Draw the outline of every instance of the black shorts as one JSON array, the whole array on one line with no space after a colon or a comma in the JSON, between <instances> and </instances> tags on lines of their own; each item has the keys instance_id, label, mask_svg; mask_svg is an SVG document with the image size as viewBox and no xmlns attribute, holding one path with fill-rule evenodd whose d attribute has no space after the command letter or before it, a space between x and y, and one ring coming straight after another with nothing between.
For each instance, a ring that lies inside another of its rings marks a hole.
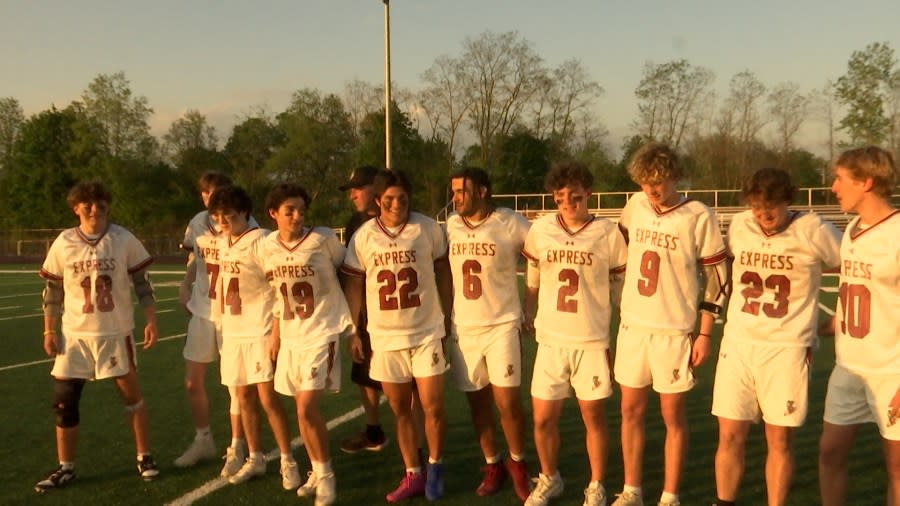
<instances>
[{"instance_id":1,"label":"black shorts","mask_svg":"<svg viewBox=\"0 0 900 506\"><path fill-rule=\"evenodd\" d=\"M370 377L370 368L372 353L370 337L368 333L365 329L361 329L358 333L361 340L364 352L365 358L362 363L353 362L351 366L350 378L352 382L364 387L374 388L372 389L382 390L382 386L380 382Z\"/></svg>"}]
</instances>

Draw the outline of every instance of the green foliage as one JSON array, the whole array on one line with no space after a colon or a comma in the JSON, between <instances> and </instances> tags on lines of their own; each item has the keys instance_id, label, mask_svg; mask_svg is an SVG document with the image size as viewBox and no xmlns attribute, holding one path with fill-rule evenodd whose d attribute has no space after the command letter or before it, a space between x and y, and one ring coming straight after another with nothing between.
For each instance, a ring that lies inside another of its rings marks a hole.
<instances>
[{"instance_id":1,"label":"green foliage","mask_svg":"<svg viewBox=\"0 0 900 506\"><path fill-rule=\"evenodd\" d=\"M850 135L850 145L871 144L880 145L887 137L891 122L885 113L885 104L892 89L900 87L900 70L896 69L897 61L894 57L894 49L886 42L871 43L863 50L852 53L847 65L847 72L835 82L835 97L848 108L846 116L840 121L840 127Z\"/></svg>"}]
</instances>

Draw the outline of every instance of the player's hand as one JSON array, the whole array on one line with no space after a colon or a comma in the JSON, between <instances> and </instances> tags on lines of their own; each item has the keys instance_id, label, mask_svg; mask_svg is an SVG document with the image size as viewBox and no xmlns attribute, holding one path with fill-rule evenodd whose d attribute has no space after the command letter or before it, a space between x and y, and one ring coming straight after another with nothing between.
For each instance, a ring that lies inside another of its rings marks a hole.
<instances>
[{"instance_id":1,"label":"player's hand","mask_svg":"<svg viewBox=\"0 0 900 506\"><path fill-rule=\"evenodd\" d=\"M889 404L888 411L888 425L889 427L894 425L900 421L900 386L896 391Z\"/></svg>"},{"instance_id":2,"label":"player's hand","mask_svg":"<svg viewBox=\"0 0 900 506\"><path fill-rule=\"evenodd\" d=\"M363 363L365 360L365 353L363 347L362 342L358 334L355 333L350 336L348 343L348 348L350 355L352 361L356 363Z\"/></svg>"},{"instance_id":3,"label":"player's hand","mask_svg":"<svg viewBox=\"0 0 900 506\"><path fill-rule=\"evenodd\" d=\"M703 334L696 337L693 342L691 358L691 367L698 367L708 358L710 350L710 336Z\"/></svg>"},{"instance_id":4,"label":"player's hand","mask_svg":"<svg viewBox=\"0 0 900 506\"><path fill-rule=\"evenodd\" d=\"M144 330L144 340L143 349L147 350L153 347L157 343L158 339L158 332L157 325L155 321L151 321L146 324Z\"/></svg>"},{"instance_id":5,"label":"player's hand","mask_svg":"<svg viewBox=\"0 0 900 506\"><path fill-rule=\"evenodd\" d=\"M267 341L267 345L269 352L269 358L273 363L277 361L278 353L279 355L281 341L280 336L276 336L273 334L269 336Z\"/></svg>"},{"instance_id":6,"label":"player's hand","mask_svg":"<svg viewBox=\"0 0 900 506\"><path fill-rule=\"evenodd\" d=\"M534 333L535 329L534 324L534 317L532 316L525 315L523 319L522 328L523 332L530 333Z\"/></svg>"},{"instance_id":7,"label":"player's hand","mask_svg":"<svg viewBox=\"0 0 900 506\"><path fill-rule=\"evenodd\" d=\"M46 354L50 357L55 357L58 353L59 348L58 343L58 334L55 331L44 334L43 339L43 348Z\"/></svg>"},{"instance_id":8,"label":"player's hand","mask_svg":"<svg viewBox=\"0 0 900 506\"><path fill-rule=\"evenodd\" d=\"M826 318L826 320L821 323L817 329L818 336L823 337L834 337L835 333L836 316L831 316L833 317Z\"/></svg>"},{"instance_id":9,"label":"player's hand","mask_svg":"<svg viewBox=\"0 0 900 506\"><path fill-rule=\"evenodd\" d=\"M182 282L179 286L179 291L178 295L180 304L181 304L188 315L191 315L191 311L187 307L188 302L191 296L191 283Z\"/></svg>"}]
</instances>

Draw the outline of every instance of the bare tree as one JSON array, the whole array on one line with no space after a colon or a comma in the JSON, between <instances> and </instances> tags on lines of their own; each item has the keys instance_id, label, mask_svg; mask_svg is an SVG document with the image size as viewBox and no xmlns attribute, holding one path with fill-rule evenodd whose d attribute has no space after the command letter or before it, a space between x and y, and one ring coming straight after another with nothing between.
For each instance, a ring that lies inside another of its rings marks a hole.
<instances>
[{"instance_id":1,"label":"bare tree","mask_svg":"<svg viewBox=\"0 0 900 506\"><path fill-rule=\"evenodd\" d=\"M836 116L838 113L839 105L838 100L835 94L833 81L827 80L821 90L815 90L811 93L812 99L811 106L816 117L823 123L826 128L826 140L827 156L829 161L835 160L837 142L836 137L837 125ZM825 184L826 180L826 174L823 169L822 178L822 183Z\"/></svg>"},{"instance_id":2,"label":"bare tree","mask_svg":"<svg viewBox=\"0 0 900 506\"><path fill-rule=\"evenodd\" d=\"M0 174L8 167L9 160L12 158L14 145L17 138L19 129L24 121L24 112L18 100L12 97L0 98Z\"/></svg>"},{"instance_id":3,"label":"bare tree","mask_svg":"<svg viewBox=\"0 0 900 506\"><path fill-rule=\"evenodd\" d=\"M541 58L534 50L530 42L522 38L514 31L499 34L487 31L475 39L467 38L463 44L464 51L461 57L461 76L470 106L467 113L471 128L479 140L482 162L488 166L492 160L496 139L507 135L518 122L526 106L538 89L538 85L545 72Z\"/></svg>"},{"instance_id":4,"label":"bare tree","mask_svg":"<svg viewBox=\"0 0 900 506\"><path fill-rule=\"evenodd\" d=\"M449 165L453 165L455 145L464 118L471 106L471 95L465 88L466 81L461 60L450 57L446 55L440 55L431 66L421 76L428 86L419 93L419 103L422 114L429 122L432 140L441 137L446 142L448 149L447 157Z\"/></svg>"},{"instance_id":5,"label":"bare tree","mask_svg":"<svg viewBox=\"0 0 900 506\"><path fill-rule=\"evenodd\" d=\"M771 90L767 98L769 106L768 111L774 123L777 141L776 140L777 149L785 156L794 146L794 137L807 118L810 101L810 97L801 93L799 85L793 82L785 82L777 85Z\"/></svg>"},{"instance_id":6,"label":"bare tree","mask_svg":"<svg viewBox=\"0 0 900 506\"><path fill-rule=\"evenodd\" d=\"M666 142L677 148L681 143L692 116L692 112L713 82L714 74L706 68L691 65L687 60L682 59L661 64L645 63L643 77L634 93L638 99L638 117L633 124L633 128L644 138Z\"/></svg>"},{"instance_id":7,"label":"bare tree","mask_svg":"<svg viewBox=\"0 0 900 506\"><path fill-rule=\"evenodd\" d=\"M574 137L576 125L575 118L579 113L588 109L603 92L603 88L596 82L592 80L580 60L572 59L564 62L549 74L538 79L538 87L535 97L533 111L533 133L540 138L554 137L559 139L565 144L570 144Z\"/></svg>"}]
</instances>

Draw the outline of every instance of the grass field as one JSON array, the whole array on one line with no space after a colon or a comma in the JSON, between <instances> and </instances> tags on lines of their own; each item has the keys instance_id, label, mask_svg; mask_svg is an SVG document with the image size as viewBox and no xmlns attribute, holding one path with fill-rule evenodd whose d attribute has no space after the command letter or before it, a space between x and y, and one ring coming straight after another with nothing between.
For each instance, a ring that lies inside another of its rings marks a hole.
<instances>
[{"instance_id":1,"label":"grass field","mask_svg":"<svg viewBox=\"0 0 900 506\"><path fill-rule=\"evenodd\" d=\"M187 318L176 301L177 267L157 266L152 277L157 290L161 342L152 350L138 352L141 384L149 411L154 454L163 469L160 478L147 484L139 479L135 471L133 441L124 422L123 408L109 380L88 385L83 396L77 479L69 488L38 496L31 487L56 465L51 398L50 362L41 350L40 281L33 266L5 266L0 276L0 415L0 504L163 504L173 502L207 504L294 504L305 501L281 489L276 462L270 463L267 477L236 487L214 481L221 465L217 460L185 471L170 464L194 437L182 386L183 362L181 353ZM471 429L464 397L448 383L447 398L449 421L445 459L447 490L441 504L456 506L520 504L509 486L498 495L483 499L474 494L483 462ZM700 383L687 401L691 426L691 449L681 499L684 505L710 504L715 496L713 460L717 436L716 421L709 413L715 359L699 368ZM402 472L396 444L379 454L349 455L333 451L340 505L382 504L384 494L395 486ZM798 432L796 442L797 466L790 504L818 505L817 448L827 377L833 364L833 342L825 339L815 357L808 424ZM852 454L850 505L884 505L885 476L881 445L874 424L863 429ZM564 495L553 504L579 506L588 474L583 441L583 428L574 402L567 402L562 419L561 472L567 484ZM349 416L358 406L356 389L345 376L342 393L324 398L322 409L335 426L330 430L333 450L341 439L361 429L361 420ZM657 499L661 487L663 428L655 405L648 412L644 486L648 499ZM741 493L742 504L765 504L763 465L766 447L759 427L754 427L747 451L747 471ZM607 404L611 439L607 489L612 493L622 486L617 393ZM218 368L211 367L207 377L214 415L212 427L220 448L227 442L227 394L218 384ZM522 390L530 413L527 390L535 346L532 336L526 336L526 387ZM834 292L823 292L821 299L825 307L834 307ZM309 469L304 450L294 450L302 468ZM394 435L387 406L382 408L389 435ZM533 473L537 470L535 453L530 443L528 453ZM270 435L266 438L266 448L274 448ZM291 414L293 433L297 434L295 417ZM427 504L423 497L409 504ZM834 287L834 277L825 281Z\"/></svg>"}]
</instances>

